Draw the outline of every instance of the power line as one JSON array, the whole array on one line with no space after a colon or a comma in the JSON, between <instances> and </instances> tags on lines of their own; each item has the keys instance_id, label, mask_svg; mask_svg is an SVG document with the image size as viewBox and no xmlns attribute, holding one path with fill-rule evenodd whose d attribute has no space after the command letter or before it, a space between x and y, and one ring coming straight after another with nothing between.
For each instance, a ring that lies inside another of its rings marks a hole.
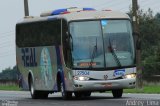
<instances>
[{"instance_id":1,"label":"power line","mask_svg":"<svg viewBox=\"0 0 160 106\"><path fill-rule=\"evenodd\" d=\"M142 9L146 7L151 8L151 7L155 8L155 6L159 7L160 4L159 3L155 3L155 1L154 0L150 1L145 0L141 1L140 0L140 5L141 3L140 8ZM150 4L151 4L151 5L150 6Z\"/></svg>"},{"instance_id":2,"label":"power line","mask_svg":"<svg viewBox=\"0 0 160 106\"><path fill-rule=\"evenodd\" d=\"M9 31L0 33L0 35L5 35L6 34L16 32L13 30Z\"/></svg>"},{"instance_id":3,"label":"power line","mask_svg":"<svg viewBox=\"0 0 160 106\"><path fill-rule=\"evenodd\" d=\"M15 43L10 42L10 43L1 44L0 47L0 48L11 47L15 46Z\"/></svg>"},{"instance_id":4,"label":"power line","mask_svg":"<svg viewBox=\"0 0 160 106\"><path fill-rule=\"evenodd\" d=\"M100 4L95 5L92 7L98 7L102 8L106 6L114 4L115 3L110 1L106 1Z\"/></svg>"},{"instance_id":5,"label":"power line","mask_svg":"<svg viewBox=\"0 0 160 106\"><path fill-rule=\"evenodd\" d=\"M8 39L13 37L15 37L11 35L13 34L11 34L6 36L0 37L1 40L0 41L3 39Z\"/></svg>"},{"instance_id":6,"label":"power line","mask_svg":"<svg viewBox=\"0 0 160 106\"><path fill-rule=\"evenodd\" d=\"M15 35L13 31L12 33L4 34L0 36L0 39L2 39L13 36L14 38Z\"/></svg>"},{"instance_id":7,"label":"power line","mask_svg":"<svg viewBox=\"0 0 160 106\"><path fill-rule=\"evenodd\" d=\"M3 54L10 52L15 52L16 51L15 48L10 49L12 48L8 49L4 49L4 50L0 52L0 55Z\"/></svg>"},{"instance_id":8,"label":"power line","mask_svg":"<svg viewBox=\"0 0 160 106\"><path fill-rule=\"evenodd\" d=\"M138 2L143 4L140 6L144 6L149 5L147 4L151 2L150 1L144 0Z\"/></svg>"},{"instance_id":9,"label":"power line","mask_svg":"<svg viewBox=\"0 0 160 106\"><path fill-rule=\"evenodd\" d=\"M11 45L7 45L3 46L0 46L0 49L5 48L11 47ZM15 48L15 47L14 46L14 48Z\"/></svg>"},{"instance_id":10,"label":"power line","mask_svg":"<svg viewBox=\"0 0 160 106\"><path fill-rule=\"evenodd\" d=\"M159 2L159 4L157 3L155 4L154 4L153 8L159 8L160 4Z\"/></svg>"},{"instance_id":11,"label":"power line","mask_svg":"<svg viewBox=\"0 0 160 106\"><path fill-rule=\"evenodd\" d=\"M118 5L122 3L122 0L121 0L117 2L113 2L109 1L103 3L103 6L102 3L97 5L94 6L97 6L99 8L106 9L104 8L110 7L110 8ZM152 7L155 8L155 6L159 7L159 4L156 3L155 5L155 2L154 1L150 2L152 1L142 0L140 1L139 2L141 10L142 9L148 5L148 4L152 4L153 5L149 5L148 7ZM126 8L127 6L129 9L129 5L126 5L124 6L118 10L122 10ZM130 4L131 4L131 3L130 2ZM154 2L154 3L153 3L153 2Z\"/></svg>"},{"instance_id":12,"label":"power line","mask_svg":"<svg viewBox=\"0 0 160 106\"><path fill-rule=\"evenodd\" d=\"M17 54L15 53L7 53L9 54L0 55L0 58L8 58L5 56L12 56Z\"/></svg>"},{"instance_id":13,"label":"power line","mask_svg":"<svg viewBox=\"0 0 160 106\"><path fill-rule=\"evenodd\" d=\"M0 54L0 57L4 57L5 59L5 56L12 55L16 54L15 51L9 51L11 52L7 52L4 54ZM6 56L6 58L7 58L7 57Z\"/></svg>"},{"instance_id":14,"label":"power line","mask_svg":"<svg viewBox=\"0 0 160 106\"><path fill-rule=\"evenodd\" d=\"M113 2L106 1L106 2L99 4L93 7L101 7L101 8L107 5L106 4L108 5L106 6L111 5L115 3Z\"/></svg>"},{"instance_id":15,"label":"power line","mask_svg":"<svg viewBox=\"0 0 160 106\"><path fill-rule=\"evenodd\" d=\"M3 42L0 42L0 45L7 44L9 42L13 42L13 40L12 39L8 39Z\"/></svg>"},{"instance_id":16,"label":"power line","mask_svg":"<svg viewBox=\"0 0 160 106\"><path fill-rule=\"evenodd\" d=\"M11 47L12 45L16 45L15 44L11 42L12 43L8 43L0 45L0 47L1 49L7 47Z\"/></svg>"},{"instance_id":17,"label":"power line","mask_svg":"<svg viewBox=\"0 0 160 106\"><path fill-rule=\"evenodd\" d=\"M113 7L118 5L122 3L122 1L117 1L119 2L115 2L110 5L107 6L109 7ZM104 5L103 8L105 8Z\"/></svg>"},{"instance_id":18,"label":"power line","mask_svg":"<svg viewBox=\"0 0 160 106\"><path fill-rule=\"evenodd\" d=\"M131 6L127 5L119 9L120 10L126 9L128 6L128 10L129 12L129 7Z\"/></svg>"},{"instance_id":19,"label":"power line","mask_svg":"<svg viewBox=\"0 0 160 106\"><path fill-rule=\"evenodd\" d=\"M16 41L13 39L15 38L0 38L1 40L0 41L0 45L3 44L10 42Z\"/></svg>"}]
</instances>

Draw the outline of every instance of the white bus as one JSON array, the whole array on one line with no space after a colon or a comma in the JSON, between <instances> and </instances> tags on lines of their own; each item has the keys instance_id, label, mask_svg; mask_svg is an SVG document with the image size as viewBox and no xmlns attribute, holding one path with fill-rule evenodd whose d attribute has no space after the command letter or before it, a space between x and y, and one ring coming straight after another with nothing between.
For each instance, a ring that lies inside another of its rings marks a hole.
<instances>
[{"instance_id":1,"label":"white bus","mask_svg":"<svg viewBox=\"0 0 160 106\"><path fill-rule=\"evenodd\" d=\"M97 11L91 8L84 8L80 9L74 8L67 9L61 9L55 10L51 12L41 14L41 16L37 17L32 17L24 18L24 20L16 24L16 51L17 67L21 74L21 80L23 89L29 89L31 93L31 97L34 99L39 98L47 98L49 93L61 92L64 99L72 98L72 93L74 93L75 97L90 96L92 92L99 92L112 91L113 97L118 98L122 97L123 89L133 88L135 87L136 75L135 50L131 24L130 19L126 14L120 12L112 11Z\"/></svg>"}]
</instances>

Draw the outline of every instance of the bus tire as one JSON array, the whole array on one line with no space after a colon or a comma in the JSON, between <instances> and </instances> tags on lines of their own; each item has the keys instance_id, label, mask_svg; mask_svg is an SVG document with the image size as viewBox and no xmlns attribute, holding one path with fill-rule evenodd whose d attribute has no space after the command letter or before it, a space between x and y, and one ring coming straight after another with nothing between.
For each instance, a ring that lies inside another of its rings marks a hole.
<instances>
[{"instance_id":1,"label":"bus tire","mask_svg":"<svg viewBox=\"0 0 160 106\"><path fill-rule=\"evenodd\" d=\"M112 90L113 97L116 98L121 98L123 93L123 89L114 89L116 90Z\"/></svg>"},{"instance_id":2,"label":"bus tire","mask_svg":"<svg viewBox=\"0 0 160 106\"><path fill-rule=\"evenodd\" d=\"M91 96L91 92L84 92L83 96L84 95L86 97L90 97Z\"/></svg>"},{"instance_id":3,"label":"bus tire","mask_svg":"<svg viewBox=\"0 0 160 106\"><path fill-rule=\"evenodd\" d=\"M48 97L49 92L48 94L48 92L40 91L35 91L38 92L38 96L40 97L37 98L42 99L47 99Z\"/></svg>"},{"instance_id":4,"label":"bus tire","mask_svg":"<svg viewBox=\"0 0 160 106\"><path fill-rule=\"evenodd\" d=\"M29 80L29 87L32 99L44 99L48 98L48 93L47 92L37 91L36 91L34 87L34 83L31 77Z\"/></svg>"},{"instance_id":5,"label":"bus tire","mask_svg":"<svg viewBox=\"0 0 160 106\"><path fill-rule=\"evenodd\" d=\"M75 97L77 98L81 98L82 96L86 97L90 97L91 96L91 92L74 92Z\"/></svg>"},{"instance_id":6,"label":"bus tire","mask_svg":"<svg viewBox=\"0 0 160 106\"><path fill-rule=\"evenodd\" d=\"M82 92L74 92L75 97L77 98L81 98L83 96Z\"/></svg>"},{"instance_id":7,"label":"bus tire","mask_svg":"<svg viewBox=\"0 0 160 106\"><path fill-rule=\"evenodd\" d=\"M72 92L65 91L64 85L62 81L60 85L61 85L61 90L62 98L65 100L73 98L72 97Z\"/></svg>"},{"instance_id":8,"label":"bus tire","mask_svg":"<svg viewBox=\"0 0 160 106\"><path fill-rule=\"evenodd\" d=\"M35 89L34 86L32 78L30 76L29 83L29 88L32 99L37 99L38 98L38 94Z\"/></svg>"}]
</instances>

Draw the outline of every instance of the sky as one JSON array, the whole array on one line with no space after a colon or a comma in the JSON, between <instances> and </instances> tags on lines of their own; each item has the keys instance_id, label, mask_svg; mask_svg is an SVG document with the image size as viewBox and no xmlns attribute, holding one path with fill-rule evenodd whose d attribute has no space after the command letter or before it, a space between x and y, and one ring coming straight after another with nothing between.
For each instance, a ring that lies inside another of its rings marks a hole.
<instances>
[{"instance_id":1,"label":"sky","mask_svg":"<svg viewBox=\"0 0 160 106\"><path fill-rule=\"evenodd\" d=\"M15 26L17 22L21 20L24 16L24 0L0 0L0 72L4 69L11 67L9 68L11 68L16 65L16 61L15 42ZM106 9L117 10L124 12L128 12L132 2L132 0L28 0L29 4L29 14L32 16L39 16L39 14L45 11L52 10L60 8L75 7L92 7L98 10L102 10ZM152 9L154 14L156 14L158 12L160 12L160 0L138 0L138 3L141 9L142 9L145 11L149 8L151 8Z\"/></svg>"}]
</instances>

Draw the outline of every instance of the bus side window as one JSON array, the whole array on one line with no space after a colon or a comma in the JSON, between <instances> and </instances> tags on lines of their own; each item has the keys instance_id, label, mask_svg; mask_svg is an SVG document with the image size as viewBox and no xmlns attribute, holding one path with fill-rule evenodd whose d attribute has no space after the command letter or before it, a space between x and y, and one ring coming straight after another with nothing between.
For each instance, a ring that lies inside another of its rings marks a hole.
<instances>
[{"instance_id":1,"label":"bus side window","mask_svg":"<svg viewBox=\"0 0 160 106\"><path fill-rule=\"evenodd\" d=\"M16 44L20 47L29 47L46 46L53 46L53 45L55 46L60 45L61 38L60 34L61 36L61 25L60 20L53 20L49 21L41 21L32 23L22 24L16 26Z\"/></svg>"}]
</instances>

